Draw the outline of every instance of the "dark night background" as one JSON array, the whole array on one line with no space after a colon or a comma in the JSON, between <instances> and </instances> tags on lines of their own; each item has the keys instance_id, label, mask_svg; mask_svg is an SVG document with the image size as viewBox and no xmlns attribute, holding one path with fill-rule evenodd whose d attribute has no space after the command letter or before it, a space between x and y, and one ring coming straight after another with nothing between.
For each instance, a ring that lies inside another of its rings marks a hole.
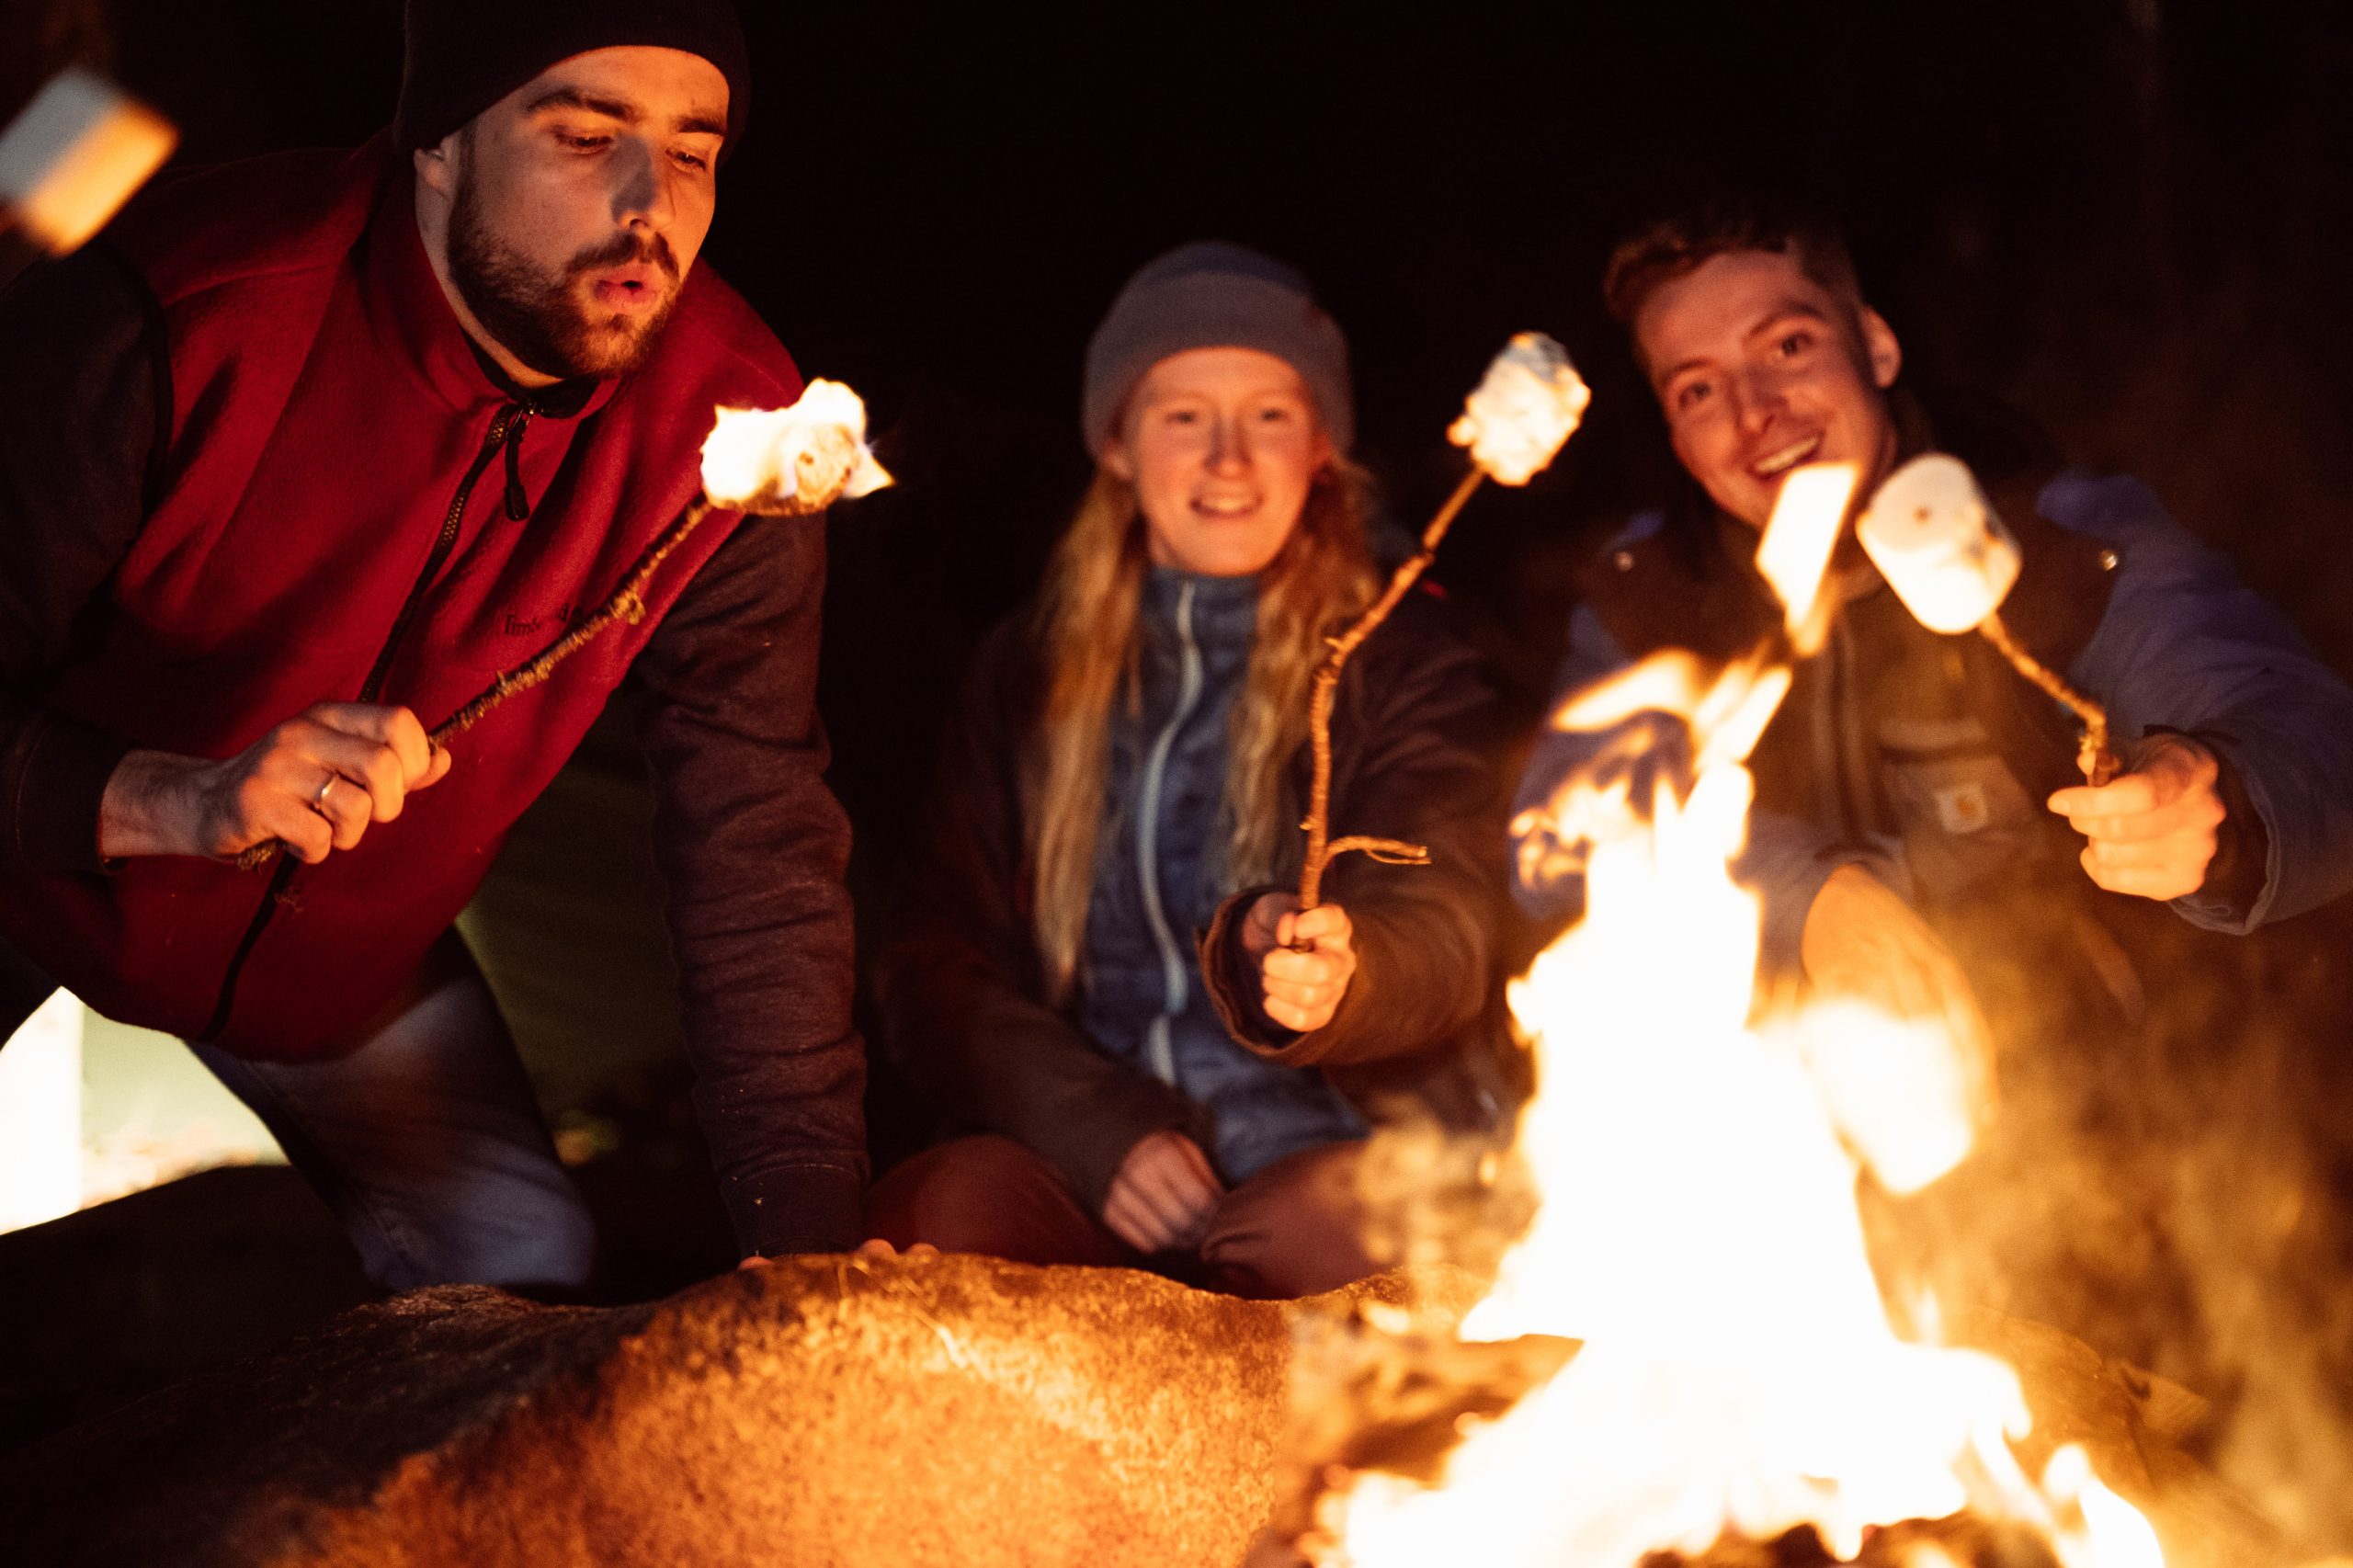
<instances>
[{"instance_id":1,"label":"dark night background","mask_svg":"<svg viewBox=\"0 0 2353 1568\"><path fill-rule=\"evenodd\" d=\"M2353 559L2335 528L2353 397L2338 368L2353 357L2353 195L2338 175L2353 144L2353 21L2328 7L2210 0L1999 0L1941 7L1824 0L1799 6L1443 8L1398 21L1324 7L1195 6L1142 13L748 4L756 77L750 135L727 168L708 256L768 319L808 372L847 380L865 393L902 488L836 520L827 682L843 791L878 838L916 772L954 655L1024 593L1086 476L1074 416L1084 335L1134 265L1185 238L1228 236L1291 258L1316 279L1353 339L1367 457L1401 517L1415 521L1454 473L1441 431L1490 352L1514 329L1540 326L1567 341L1600 392L1589 432L1529 495L1489 495L1449 547L1441 574L1487 622L1511 676L1540 694L1563 597L1560 567L1579 530L1657 485L1666 461L1654 415L1597 308L1595 280L1610 239L1632 220L1707 188L1760 181L1824 199L1850 222L1870 290L1906 340L1911 375L1997 392L2042 420L2077 460L2141 472L2339 661L2353 659L2336 608L2353 596ZM204 163L287 145L355 143L388 120L399 74L394 0L188 6L160 0L7 0L38 43L0 62L0 109L69 58L103 64L185 127L181 163Z\"/></svg>"},{"instance_id":2,"label":"dark night background","mask_svg":"<svg viewBox=\"0 0 2353 1568\"><path fill-rule=\"evenodd\" d=\"M1563 463L1524 494L1483 494L1454 533L1437 569L1531 713L1550 681L1576 549L1668 472L1654 410L1600 314L1595 284L1610 240L1632 220L1710 187L1760 182L1821 198L1849 222L1869 290L1906 343L1909 377L1993 392L2042 421L2072 458L2141 474L2343 668L2353 667L2353 542L2345 538L2353 427L2353 20L2343 8L2259 0L1978 0L1970 4L1647 5L1394 8L1194 5L1079 10L747 3L756 78L748 138L727 166L708 257L767 319L804 369L858 387L901 486L835 515L824 687L840 790L858 825L861 915L870 920L964 651L1027 591L1087 475L1074 429L1082 343L1124 276L1166 245L1212 236L1260 245L1308 271L1352 339L1363 449L1396 518L1415 524L1460 472L1442 431L1493 350L1523 327L1562 337L1597 386L1596 413ZM659 932L635 830L643 808L626 748L602 736L522 830L472 926L561 1122L616 1156L582 1171L617 1243L614 1291L659 1290L727 1261L679 1119ZM106 68L183 126L182 163L364 138L389 120L399 75L397 0L1 0L0 115L74 59ZM121 1314L116 1388L237 1347ZM533 935L559 924L616 955L592 976L536 964ZM882 1153L907 1136L904 1108L885 1079L873 1107ZM119 1259L123 1232L85 1228L72 1260ZM2308 920L2295 958L2307 983L2335 938ZM2339 1101L2305 1094L2306 1115L2333 1129ZM7 1314L80 1310L58 1294ZM289 1318L333 1289L299 1285Z\"/></svg>"}]
</instances>

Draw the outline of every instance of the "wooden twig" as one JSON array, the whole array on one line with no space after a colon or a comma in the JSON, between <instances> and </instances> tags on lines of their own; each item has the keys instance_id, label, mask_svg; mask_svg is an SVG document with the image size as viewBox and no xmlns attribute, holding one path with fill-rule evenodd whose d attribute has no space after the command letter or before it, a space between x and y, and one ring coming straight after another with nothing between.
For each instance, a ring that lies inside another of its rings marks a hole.
<instances>
[{"instance_id":1,"label":"wooden twig","mask_svg":"<svg viewBox=\"0 0 2353 1568\"><path fill-rule=\"evenodd\" d=\"M1978 629L2023 676L2055 700L2071 710L2083 724L2077 762L2088 783L2097 788L2111 782L2120 768L2120 760L2109 746L2109 717L2102 705L2080 694L2059 675L2033 656L2011 637L1997 612L1988 615Z\"/></svg>"},{"instance_id":2,"label":"wooden twig","mask_svg":"<svg viewBox=\"0 0 2353 1568\"><path fill-rule=\"evenodd\" d=\"M699 495L645 551L626 581L603 606L524 665L500 674L489 687L429 732L428 739L436 747L468 730L510 697L544 682L560 664L617 622L641 623L646 612L643 596L660 564L694 531L714 507Z\"/></svg>"},{"instance_id":3,"label":"wooden twig","mask_svg":"<svg viewBox=\"0 0 2353 1568\"><path fill-rule=\"evenodd\" d=\"M1436 551L1454 519L1485 476L1475 466L1461 482L1424 530L1420 551L1398 566L1381 595L1343 634L1329 640L1330 651L1314 676L1309 717L1313 771L1308 815L1302 824L1309 841L1299 892L1302 910L1318 905L1323 876L1332 858L1358 849L1389 864L1428 864L1427 846L1361 835L1329 839L1329 795L1332 767L1330 721L1339 677L1349 656L1385 619L1434 559Z\"/></svg>"},{"instance_id":4,"label":"wooden twig","mask_svg":"<svg viewBox=\"0 0 2353 1568\"><path fill-rule=\"evenodd\" d=\"M619 621L638 624L647 613L643 597L655 572L715 508L705 497L698 496L644 551L625 581L600 608L524 664L499 674L489 687L428 732L428 742L436 748L469 729L511 697L544 682L563 662ZM283 842L274 838L244 850L234 860L241 869L253 869L269 863L284 847Z\"/></svg>"}]
</instances>

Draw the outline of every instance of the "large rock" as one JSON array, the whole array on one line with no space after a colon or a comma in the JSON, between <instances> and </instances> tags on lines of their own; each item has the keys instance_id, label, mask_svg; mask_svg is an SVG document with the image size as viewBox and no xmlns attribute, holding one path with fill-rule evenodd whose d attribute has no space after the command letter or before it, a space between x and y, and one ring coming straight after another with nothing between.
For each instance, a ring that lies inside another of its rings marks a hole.
<instances>
[{"instance_id":1,"label":"large rock","mask_svg":"<svg viewBox=\"0 0 2353 1568\"><path fill-rule=\"evenodd\" d=\"M1293 1318L1317 1303L1255 1303L1198 1292L1140 1272L1029 1267L954 1256L888 1263L814 1256L712 1280L653 1307L542 1308L487 1289L441 1288L357 1311L276 1356L184 1383L45 1442L0 1474L0 1562L272 1568L557 1568L572 1564L1234 1564L1271 1512ZM1343 1310L1351 1297L1459 1313L1472 1294L1464 1276L1390 1276L1321 1303Z\"/></svg>"},{"instance_id":2,"label":"large rock","mask_svg":"<svg viewBox=\"0 0 2353 1568\"><path fill-rule=\"evenodd\" d=\"M1559 1340L1415 1357L1401 1377L1373 1372L1389 1429L1344 1422L1349 1451L1323 1453L1288 1405L1299 1328L1313 1313L1313 1345L1351 1341L1381 1354L1370 1317L1445 1337L1476 1290L1457 1271L1402 1271L1307 1303L1245 1303L1127 1270L1044 1269L953 1256L887 1262L813 1256L711 1280L659 1304L625 1308L546 1308L479 1287L426 1290L358 1311L273 1356L195 1379L48 1440L0 1469L0 1563L338 1568L566 1568L570 1565L1074 1565L1225 1568L1255 1556L1276 1562L1326 1462L1417 1462L1426 1431L1451 1430L1450 1406L1547 1375L1574 1346ZM1988 1319L1971 1336L2019 1366L2045 1441L2082 1440L2116 1489L2156 1516L2174 1568L2231 1568L2278 1561L2277 1543L2172 1445L2197 1403L2047 1329Z\"/></svg>"}]
</instances>

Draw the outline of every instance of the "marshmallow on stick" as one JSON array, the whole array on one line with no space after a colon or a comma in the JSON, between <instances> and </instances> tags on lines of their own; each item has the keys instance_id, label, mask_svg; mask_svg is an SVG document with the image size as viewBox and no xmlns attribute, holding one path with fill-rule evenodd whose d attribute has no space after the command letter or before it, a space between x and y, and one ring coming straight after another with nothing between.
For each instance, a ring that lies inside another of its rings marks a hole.
<instances>
[{"instance_id":1,"label":"marshmallow on stick","mask_svg":"<svg viewBox=\"0 0 2353 1568\"><path fill-rule=\"evenodd\" d=\"M1973 630L1996 612L2020 573L2020 554L2016 540L1987 502L1967 466L1949 456L1931 452L1901 467L1881 486L1858 525L1858 536L1871 561L1914 616L1931 630L1950 635Z\"/></svg>"},{"instance_id":2,"label":"marshmallow on stick","mask_svg":"<svg viewBox=\"0 0 2353 1568\"><path fill-rule=\"evenodd\" d=\"M1429 851L1422 846L1367 835L1329 837L1330 723L1338 678L1349 656L1381 623L1427 567L1451 523L1484 478L1513 486L1524 485L1551 462L1579 425L1592 395L1561 346L1544 334L1517 334L1492 363L1448 433L1451 443L1469 449L1472 466L1423 531L1420 550L1397 567L1382 594L1345 632L1329 640L1331 651L1315 675L1311 695L1310 734L1313 762L1309 811L1302 826L1308 839L1299 894L1302 909L1318 905L1323 874L1332 858L1353 849L1392 864L1427 864Z\"/></svg>"},{"instance_id":3,"label":"marshmallow on stick","mask_svg":"<svg viewBox=\"0 0 2353 1568\"><path fill-rule=\"evenodd\" d=\"M486 688L427 733L436 747L464 733L513 696L546 681L562 663L618 622L641 623L649 610L644 597L657 570L715 509L774 517L806 516L824 509L837 500L863 495L893 483L866 447L864 405L851 388L823 379L810 383L800 400L785 410L715 409L715 424L702 449L703 492L654 539L610 598L527 662L499 674ZM282 846L274 839L244 851L237 862L249 869L269 862Z\"/></svg>"},{"instance_id":4,"label":"marshmallow on stick","mask_svg":"<svg viewBox=\"0 0 2353 1568\"><path fill-rule=\"evenodd\" d=\"M58 256L72 253L106 223L171 154L177 134L169 122L93 74L73 68L50 81L0 136L0 229L19 233L34 251Z\"/></svg>"},{"instance_id":5,"label":"marshmallow on stick","mask_svg":"<svg viewBox=\"0 0 2353 1568\"><path fill-rule=\"evenodd\" d=\"M1909 611L1927 628L1947 635L1979 631L2029 681L2075 713L2085 727L2077 761L2089 782L2099 786L2111 780L2120 766L2108 743L2109 717L2099 704L2084 696L2016 642L2003 623L1998 610L2019 575L2022 561L2017 540L1988 502L1967 466L1949 456L1931 452L1903 466L1881 484L1858 524L1858 536L1867 554Z\"/></svg>"},{"instance_id":6,"label":"marshmallow on stick","mask_svg":"<svg viewBox=\"0 0 2353 1568\"><path fill-rule=\"evenodd\" d=\"M1579 426L1592 394L1560 344L1542 333L1517 334L1490 365L1482 381L1466 401L1465 411L1448 430L1450 442L1469 449L1472 461L1484 475L1506 485L1522 486L1547 466Z\"/></svg>"},{"instance_id":7,"label":"marshmallow on stick","mask_svg":"<svg viewBox=\"0 0 2353 1568\"><path fill-rule=\"evenodd\" d=\"M866 411L856 392L840 382L821 379L810 382L798 401L782 411L719 407L715 423L700 451L704 494L716 506L767 515L803 515L823 509L837 499L855 499L892 483L892 477L873 458L866 441Z\"/></svg>"}]
</instances>

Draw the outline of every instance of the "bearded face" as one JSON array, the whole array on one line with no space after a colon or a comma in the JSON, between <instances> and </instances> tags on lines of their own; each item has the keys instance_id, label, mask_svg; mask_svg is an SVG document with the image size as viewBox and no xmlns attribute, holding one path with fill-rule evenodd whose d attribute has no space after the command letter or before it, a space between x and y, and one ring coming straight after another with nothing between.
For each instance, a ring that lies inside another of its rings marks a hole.
<instances>
[{"instance_id":1,"label":"bearded face","mask_svg":"<svg viewBox=\"0 0 2353 1568\"><path fill-rule=\"evenodd\" d=\"M553 265L539 263L497 232L482 196L483 183L461 173L451 211L448 250L451 279L481 325L516 358L542 374L562 378L623 375L644 360L675 305L682 280L680 267L665 235L620 232Z\"/></svg>"},{"instance_id":2,"label":"bearded face","mask_svg":"<svg viewBox=\"0 0 2353 1568\"><path fill-rule=\"evenodd\" d=\"M717 67L698 55L664 48L628 46L592 51L563 60L486 109L437 147L417 154L422 200L446 199L445 278L477 334L515 367L553 378L620 375L642 362L655 342L706 236L715 210L717 158L725 140L728 85Z\"/></svg>"}]
</instances>

